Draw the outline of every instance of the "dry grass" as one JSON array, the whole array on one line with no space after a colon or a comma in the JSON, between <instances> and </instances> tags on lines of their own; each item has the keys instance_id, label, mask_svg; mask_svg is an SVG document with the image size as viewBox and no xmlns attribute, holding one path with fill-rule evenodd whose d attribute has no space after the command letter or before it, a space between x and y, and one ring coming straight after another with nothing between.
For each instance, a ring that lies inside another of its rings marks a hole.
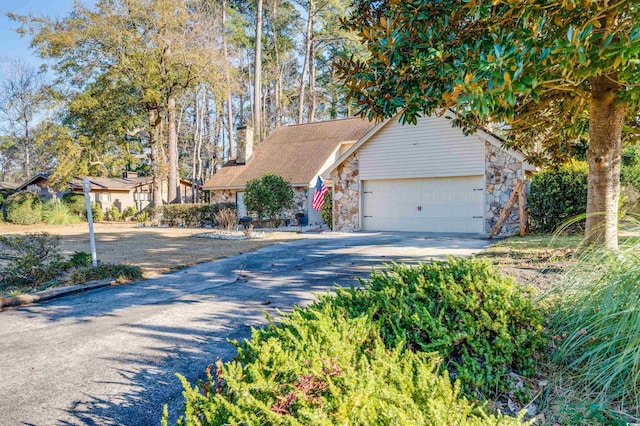
<instances>
[{"instance_id":1,"label":"dry grass","mask_svg":"<svg viewBox=\"0 0 640 426\"><path fill-rule=\"evenodd\" d=\"M222 240L193 237L210 230L191 228L167 228L147 227L139 228L136 223L95 223L96 247L98 259L103 262L139 266L146 277L171 270L254 250L283 241L304 238L303 234L276 232L267 234L264 238L248 240ZM69 225L40 225L23 226L1 223L0 234L5 235L32 232L46 232L60 237L60 247L64 254L69 255L76 251L90 251L87 223Z\"/></svg>"}]
</instances>

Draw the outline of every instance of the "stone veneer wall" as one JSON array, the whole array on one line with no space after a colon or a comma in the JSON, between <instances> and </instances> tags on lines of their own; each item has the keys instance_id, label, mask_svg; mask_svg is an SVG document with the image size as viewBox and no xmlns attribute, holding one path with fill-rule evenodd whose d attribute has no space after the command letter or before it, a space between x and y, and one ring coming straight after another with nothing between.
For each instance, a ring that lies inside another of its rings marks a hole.
<instances>
[{"instance_id":1,"label":"stone veneer wall","mask_svg":"<svg viewBox=\"0 0 640 426\"><path fill-rule=\"evenodd\" d=\"M356 152L348 158L333 172L332 179L334 184L333 191L333 226L335 231L350 232L356 231L360 229L360 193L359 170L359 154Z\"/></svg>"},{"instance_id":2,"label":"stone veneer wall","mask_svg":"<svg viewBox=\"0 0 640 426\"><path fill-rule=\"evenodd\" d=\"M524 179L522 162L505 151L495 146L489 142L485 140L485 153L486 157L485 161L486 183L485 206L485 230L488 235L497 221L512 192L516 185L516 181ZM511 235L519 231L519 224L515 224L507 225L502 228L500 235ZM518 210L512 212L506 223L518 222Z\"/></svg>"},{"instance_id":3,"label":"stone veneer wall","mask_svg":"<svg viewBox=\"0 0 640 426\"><path fill-rule=\"evenodd\" d=\"M290 223L296 223L295 214L304 212L308 216L307 205L308 205L307 201L309 192L308 188L300 187L294 187L294 208L284 211L284 217L292 222Z\"/></svg>"}]
</instances>

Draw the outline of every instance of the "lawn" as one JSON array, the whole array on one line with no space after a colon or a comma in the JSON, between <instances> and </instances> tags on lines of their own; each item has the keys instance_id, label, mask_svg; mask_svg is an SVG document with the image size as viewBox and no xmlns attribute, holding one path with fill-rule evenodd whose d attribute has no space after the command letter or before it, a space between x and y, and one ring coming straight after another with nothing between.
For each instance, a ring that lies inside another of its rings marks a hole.
<instances>
[{"instance_id":1,"label":"lawn","mask_svg":"<svg viewBox=\"0 0 640 426\"><path fill-rule=\"evenodd\" d=\"M98 260L103 264L115 264L140 268L143 277L148 277L179 268L254 250L283 241L302 238L303 234L276 232L267 233L258 238L243 240L225 240L206 238L196 238L195 235L212 231L207 229L181 228L141 227L133 223L114 223L104 222L95 224L96 246ZM84 223L72 225L42 225L22 226L2 223L0 227L0 235L14 235L45 232L60 239L58 247L66 259L75 252L90 252L88 225ZM16 289L10 286L0 292L0 296L13 295ZM41 288L36 284L35 289Z\"/></svg>"}]
</instances>

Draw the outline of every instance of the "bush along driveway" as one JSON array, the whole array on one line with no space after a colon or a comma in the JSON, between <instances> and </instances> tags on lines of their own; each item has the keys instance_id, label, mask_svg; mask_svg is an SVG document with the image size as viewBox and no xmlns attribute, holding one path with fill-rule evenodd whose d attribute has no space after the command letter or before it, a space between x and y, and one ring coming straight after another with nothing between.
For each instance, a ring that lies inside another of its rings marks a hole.
<instances>
[{"instance_id":1,"label":"bush along driveway","mask_svg":"<svg viewBox=\"0 0 640 426\"><path fill-rule=\"evenodd\" d=\"M2 323L0 353L2 417L7 424L27 423L38 424L158 424L164 403L169 402L170 422L175 421L183 401L181 384L174 374L180 371L190 383L206 378L205 369L218 357L229 361L237 351L227 338L242 340L251 336L251 327L265 325L265 310L277 319L279 310L290 310L295 304L305 305L314 300L316 294L332 289L335 283L345 286L357 283L355 277L369 277L373 268L390 261L413 263L451 255L471 255L490 244L485 240L457 238L428 238L414 234L354 234L350 235L318 235L199 265L124 286L102 288L94 291L0 313ZM431 361L423 360L427 368Z\"/></svg>"}]
</instances>

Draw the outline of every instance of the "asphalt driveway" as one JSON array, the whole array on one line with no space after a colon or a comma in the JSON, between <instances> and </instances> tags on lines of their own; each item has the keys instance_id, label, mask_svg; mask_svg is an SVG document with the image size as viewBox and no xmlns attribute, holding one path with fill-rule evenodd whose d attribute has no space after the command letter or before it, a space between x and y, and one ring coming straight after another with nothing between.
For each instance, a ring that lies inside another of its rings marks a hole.
<instances>
[{"instance_id":1,"label":"asphalt driveway","mask_svg":"<svg viewBox=\"0 0 640 426\"><path fill-rule=\"evenodd\" d=\"M271 246L258 251L199 265L151 279L119 287L109 287L32 306L0 312L0 425L64 425L87 424L110 425L158 425L164 403L168 403L174 421L182 403L181 386L174 373L179 372L193 383L204 375L205 368L219 356L226 361L234 355L235 349L226 339L248 339L251 327L265 325L265 311L275 315L276 310L289 310L295 304L304 305L313 300L315 294L325 292L337 284L347 286L355 282L355 277L367 277L373 268L390 261L414 263L451 255L470 255L488 246L490 241L456 236L429 236L405 233L316 235L307 239Z\"/></svg>"}]
</instances>

